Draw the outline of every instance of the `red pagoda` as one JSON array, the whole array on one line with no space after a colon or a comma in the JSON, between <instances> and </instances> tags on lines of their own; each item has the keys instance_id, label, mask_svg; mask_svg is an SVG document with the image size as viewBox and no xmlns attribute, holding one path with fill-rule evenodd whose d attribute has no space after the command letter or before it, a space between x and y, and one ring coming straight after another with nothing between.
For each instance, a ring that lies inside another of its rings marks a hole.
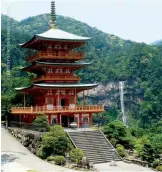
<instances>
[{"instance_id":1,"label":"red pagoda","mask_svg":"<svg viewBox=\"0 0 162 172\"><path fill-rule=\"evenodd\" d=\"M52 0L51 5L51 12L50 29L40 34L36 34L28 41L25 43L19 45L23 48L27 48L36 51L35 55L27 57L27 62L32 64L22 69L25 71L35 73L37 76L33 78L30 87L22 88L15 88L20 91L20 93L24 94L24 107L12 107L12 114L18 115L21 122L27 123L31 123L36 118L37 114L42 113L46 115L48 119L50 125L60 124L64 127L69 127L72 122L75 122L79 128L84 124L92 125L92 113L104 112L104 107L97 105L78 105L77 102L77 94L81 92L83 93L83 101L84 99L84 90L95 88L98 84L80 84L80 77L75 75L74 72L79 69L87 67L90 63L82 61L84 54L83 52L78 52L76 49L84 45L90 38L86 37L78 36L64 31L57 28L56 23L55 4ZM25 97L28 94L32 95L34 99L34 104L26 108Z\"/></svg>"}]
</instances>

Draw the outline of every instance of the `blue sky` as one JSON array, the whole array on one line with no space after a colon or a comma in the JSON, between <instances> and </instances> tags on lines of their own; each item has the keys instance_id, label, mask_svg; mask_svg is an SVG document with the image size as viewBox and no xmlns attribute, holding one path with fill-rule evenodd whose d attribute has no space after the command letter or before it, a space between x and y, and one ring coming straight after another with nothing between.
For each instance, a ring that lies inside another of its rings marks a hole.
<instances>
[{"instance_id":1,"label":"blue sky","mask_svg":"<svg viewBox=\"0 0 162 172\"><path fill-rule=\"evenodd\" d=\"M129 39L137 42L141 42L150 43L157 40L162 39L162 0L56 0L56 13L60 15L68 16L80 21L84 22L105 32L116 35L124 39ZM2 0L1 3L2 3L1 12L3 14L8 14L8 7L9 5L10 17L11 17L19 21L26 18L30 16L34 16L39 14L50 13L50 0L43 1L37 0L30 0L26 1L22 0L21 1L11 0Z\"/></svg>"}]
</instances>

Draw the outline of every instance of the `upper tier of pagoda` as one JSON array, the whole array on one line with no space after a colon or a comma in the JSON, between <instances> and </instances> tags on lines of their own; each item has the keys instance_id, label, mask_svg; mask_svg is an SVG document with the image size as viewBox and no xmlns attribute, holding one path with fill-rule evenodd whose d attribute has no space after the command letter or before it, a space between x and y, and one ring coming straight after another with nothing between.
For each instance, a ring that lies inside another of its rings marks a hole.
<instances>
[{"instance_id":1,"label":"upper tier of pagoda","mask_svg":"<svg viewBox=\"0 0 162 172\"><path fill-rule=\"evenodd\" d=\"M85 44L90 38L88 37L84 37L80 36L70 33L67 32L56 28L52 28L40 34L35 34L30 40L25 43L19 45L23 48L27 48L39 50L44 49L44 50L48 48L49 44L51 44L51 46L55 46L59 45L61 49L61 47L66 47L67 49L71 49L79 47Z\"/></svg>"},{"instance_id":2,"label":"upper tier of pagoda","mask_svg":"<svg viewBox=\"0 0 162 172\"><path fill-rule=\"evenodd\" d=\"M27 57L27 62L32 63L30 65L22 69L22 70L35 73L37 76L31 80L31 86L24 88L25 87L16 89L22 92L32 93L41 92L42 90L49 89L57 90L58 89L68 89L75 90L76 93L86 90L94 88L98 85L96 84L84 84L80 83L80 77L73 73L78 69L87 67L90 63L82 61L79 62L79 60L82 60L84 53L76 51L75 49L85 44L91 37L85 37L76 35L62 30L57 28L56 23L56 17L54 9L54 2L51 2L51 12L50 29L44 32L39 34L35 34L30 40L20 45L23 49L24 48L34 49L35 54Z\"/></svg>"}]
</instances>

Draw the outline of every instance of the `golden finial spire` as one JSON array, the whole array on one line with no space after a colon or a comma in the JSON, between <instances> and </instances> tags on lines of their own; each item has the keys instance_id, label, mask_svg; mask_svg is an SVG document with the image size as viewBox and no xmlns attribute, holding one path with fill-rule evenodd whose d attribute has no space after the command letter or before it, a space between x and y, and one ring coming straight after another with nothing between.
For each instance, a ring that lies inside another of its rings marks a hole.
<instances>
[{"instance_id":1,"label":"golden finial spire","mask_svg":"<svg viewBox=\"0 0 162 172\"><path fill-rule=\"evenodd\" d=\"M50 24L49 22L50 28L56 28L56 19L55 6L55 1L51 1L51 11Z\"/></svg>"}]
</instances>

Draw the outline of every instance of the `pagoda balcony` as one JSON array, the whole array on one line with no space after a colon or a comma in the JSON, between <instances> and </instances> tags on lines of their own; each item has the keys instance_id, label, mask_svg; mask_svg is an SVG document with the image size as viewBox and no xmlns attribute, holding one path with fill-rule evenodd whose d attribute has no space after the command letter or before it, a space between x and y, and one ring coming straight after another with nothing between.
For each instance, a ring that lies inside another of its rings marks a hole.
<instances>
[{"instance_id":1,"label":"pagoda balcony","mask_svg":"<svg viewBox=\"0 0 162 172\"><path fill-rule=\"evenodd\" d=\"M64 75L60 76L52 75L48 75L50 76L40 76L33 79L32 78L32 82L47 81L79 81L80 80L80 76L68 76Z\"/></svg>"},{"instance_id":2,"label":"pagoda balcony","mask_svg":"<svg viewBox=\"0 0 162 172\"><path fill-rule=\"evenodd\" d=\"M58 52L58 53L53 51L49 52L51 51L46 52L48 51L40 51L38 52L34 55L33 56L29 56L27 59L28 62L33 62L39 60L56 59L61 59L76 60L81 60L83 58L84 54L85 53L77 52Z\"/></svg>"},{"instance_id":3,"label":"pagoda balcony","mask_svg":"<svg viewBox=\"0 0 162 172\"><path fill-rule=\"evenodd\" d=\"M51 108L50 106L50 108L46 106L36 106L32 107L34 106L28 107L13 107L11 110L12 114L30 114L47 113L72 113L87 112L87 113L90 112L94 113L99 112L104 112L104 106L98 105L85 105L81 106L72 107L66 106L54 106Z\"/></svg>"}]
</instances>

